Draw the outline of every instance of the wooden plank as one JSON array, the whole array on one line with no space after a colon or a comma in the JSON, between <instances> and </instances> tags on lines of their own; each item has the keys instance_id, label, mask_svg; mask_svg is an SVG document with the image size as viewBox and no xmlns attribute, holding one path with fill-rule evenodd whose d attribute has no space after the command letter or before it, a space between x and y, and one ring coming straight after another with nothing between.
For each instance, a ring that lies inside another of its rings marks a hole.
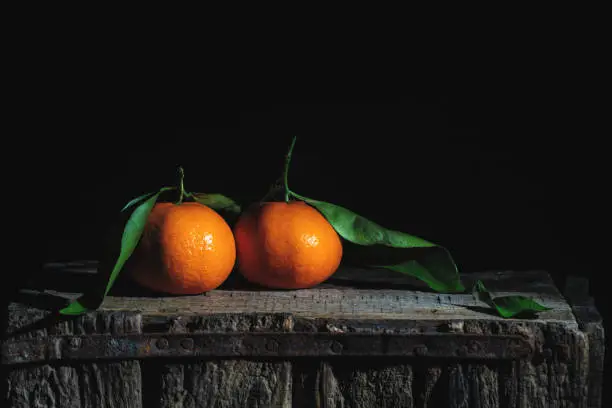
<instances>
[{"instance_id":1,"label":"wooden plank","mask_svg":"<svg viewBox=\"0 0 612 408\"><path fill-rule=\"evenodd\" d=\"M554 407L561 406L588 407L588 345L585 336L575 324L567 322L549 322L542 324L534 320L520 320L516 319L500 324L494 321L487 322L480 320L465 321L462 330L469 333L491 334L507 333L522 334L531 341L535 354L533 359L519 361L518 372L514 374L505 369L500 381L498 372L498 381L504 388L501 393L516 398L519 407Z\"/></svg>"},{"instance_id":2,"label":"wooden plank","mask_svg":"<svg viewBox=\"0 0 612 408\"><path fill-rule=\"evenodd\" d=\"M362 269L342 266L330 281L312 289L287 291L254 289L242 290L217 290L198 296L138 296L139 290L128 285L122 296L107 296L100 310L139 310L145 315L161 314L194 315L224 313L236 314L243 313L287 313L297 316L346 318L413 319L501 319L486 305L473 299L471 294L439 294L431 291L414 289L415 280L404 275L386 270ZM489 289L499 295L518 294L528 296L553 309L538 315L541 321L562 321L575 322L571 308L556 287L549 275L542 271L503 271L465 274L461 277L468 289L477 278L483 280ZM61 264L48 268L48 273L56 277L66 273L91 275L95 270L95 263L81 262L68 266ZM46 291L52 295L72 298L78 295L72 292ZM374 285L384 283L375 289L360 287L360 283Z\"/></svg>"},{"instance_id":3,"label":"wooden plank","mask_svg":"<svg viewBox=\"0 0 612 408\"><path fill-rule=\"evenodd\" d=\"M342 407L369 408L373 407L390 408L410 408L415 407L412 386L413 373L410 365L400 361L388 361L384 359L360 359L359 361L351 360L336 360L323 363L321 367L321 379L317 392L320 406L331 408Z\"/></svg>"},{"instance_id":4,"label":"wooden plank","mask_svg":"<svg viewBox=\"0 0 612 408\"><path fill-rule=\"evenodd\" d=\"M169 364L157 365L145 364L146 369L155 371L154 382L145 383L144 407L174 408L206 406L224 408L260 407L292 407L291 380L291 364L287 362L254 361L230 359L231 360L213 360L184 364Z\"/></svg>"},{"instance_id":5,"label":"wooden plank","mask_svg":"<svg viewBox=\"0 0 612 408\"><path fill-rule=\"evenodd\" d=\"M499 393L499 377L498 370L500 365L494 366L483 364L469 364L467 371L470 387L470 399L472 402L470 406L474 408L499 408L501 399Z\"/></svg>"},{"instance_id":6,"label":"wooden plank","mask_svg":"<svg viewBox=\"0 0 612 408\"><path fill-rule=\"evenodd\" d=\"M500 364L493 366L482 364L459 364L455 363L448 366L448 407L459 408L499 408L502 400L503 390L499 383L499 374L505 372L505 364Z\"/></svg>"},{"instance_id":7,"label":"wooden plank","mask_svg":"<svg viewBox=\"0 0 612 408\"><path fill-rule=\"evenodd\" d=\"M105 363L88 363L75 366L71 366L60 363L21 367L6 370L7 392L3 397L3 406L12 407L50 407L91 408L107 406L118 407L141 407L141 379L140 364L136 361ZM141 326L140 315L131 313L97 313L61 321L44 321L49 314L43 309L26 308L15 304L9 305L8 332L17 333L19 329L24 329L36 322L45 322L44 325L13 335L18 339L44 338L50 334L59 335L103 333L126 334L140 332Z\"/></svg>"},{"instance_id":8,"label":"wooden plank","mask_svg":"<svg viewBox=\"0 0 612 408\"><path fill-rule=\"evenodd\" d=\"M459 407L514 408L519 407L515 391L518 378L513 370L512 363L496 364L492 365L479 363L462 364L441 360L433 364L426 364L418 359L410 359L389 361L368 359L357 361L348 361L335 359L318 362L304 362L294 368L294 400L298 407L371 407L375 406L404 407ZM533 399L520 406L526 408L542 406L546 407L555 405L537 405L538 399ZM547 403L554 404L554 400Z\"/></svg>"},{"instance_id":9,"label":"wooden plank","mask_svg":"<svg viewBox=\"0 0 612 408\"><path fill-rule=\"evenodd\" d=\"M76 367L55 367L47 365L42 367L30 368L20 368L9 371L7 393L2 406L14 408L46 407L53 408L80 408L85 406L81 402L79 390L79 374Z\"/></svg>"},{"instance_id":10,"label":"wooden plank","mask_svg":"<svg viewBox=\"0 0 612 408\"><path fill-rule=\"evenodd\" d=\"M251 313L269 314L286 313L296 316L365 319L461 320L470 319L505 320L497 315L486 305L476 300L469 294L440 294L432 292L398 289L363 289L350 287L323 286L311 289L290 291L260 290L238 290L230 291L218 290L195 296L152 297L124 296L107 296L99 310L110 311L128 310L139 311L144 315L178 315L187 316L226 313L232 314ZM518 294L531 297L552 309L538 314L539 321L562 321L576 323L570 306L547 276L539 273L508 273L475 276L483 279L489 289L499 295ZM77 295L48 291L50 295L69 297Z\"/></svg>"},{"instance_id":11,"label":"wooden plank","mask_svg":"<svg viewBox=\"0 0 612 408\"><path fill-rule=\"evenodd\" d=\"M441 360L431 366L418 359L364 359L356 360L334 359L316 363L312 362L304 363L296 368L294 380L294 399L299 407L421 407L504 408L517 407L515 398L507 401L506 397L511 397L505 388L504 377L509 370L509 363L492 365L478 363L462 364ZM533 405L524 405L528 408Z\"/></svg>"},{"instance_id":12,"label":"wooden plank","mask_svg":"<svg viewBox=\"0 0 612 408\"><path fill-rule=\"evenodd\" d=\"M205 295L167 298L107 297L100 308L105 311L128 310L138 310L145 314L174 314L186 316L193 315L229 313L235 314L246 313L290 313L296 316L345 318L358 319L362 318L377 319L421 319L438 320L451 319L458 320L473 319L504 320L493 313L487 306L473 299L470 294L440 294L399 290L335 289L318 288L288 292L270 291L250 292L252 291L210 292ZM539 320L547 322L553 320L575 322L571 309L564 299L523 291L519 293L533 298L537 301L553 309L539 314Z\"/></svg>"},{"instance_id":13,"label":"wooden plank","mask_svg":"<svg viewBox=\"0 0 612 408\"><path fill-rule=\"evenodd\" d=\"M170 362L159 361L143 362L143 372L147 373L143 379L144 407L188 407L211 406L223 408L244 407L292 407L292 367L290 362L277 359L270 360L220 359L211 358L204 360L193 360ZM262 316L251 315L215 316L209 319L203 318L185 319L180 316L172 317L159 316L146 322L144 327L151 331L155 330L166 333L194 333L203 331L227 333L236 332L256 332L264 330L279 331L288 331L287 316Z\"/></svg>"},{"instance_id":14,"label":"wooden plank","mask_svg":"<svg viewBox=\"0 0 612 408\"><path fill-rule=\"evenodd\" d=\"M495 360L508 359L514 360L531 358L533 351L529 342L519 335L491 335L444 333L417 333L411 334L389 333L378 334L366 333L294 332L290 333L268 332L222 332L207 332L203 333L144 334L118 335L51 336L47 338L23 341L7 341L2 346L2 364L26 364L62 361L95 360L170 358L190 358L281 357L285 358L338 356L353 357L412 357Z\"/></svg>"},{"instance_id":15,"label":"wooden plank","mask_svg":"<svg viewBox=\"0 0 612 408\"><path fill-rule=\"evenodd\" d=\"M142 407L141 382L141 373L139 361L123 361L115 363L107 363L83 364L76 370L79 377L79 396L81 407L86 408L111 407Z\"/></svg>"}]
</instances>

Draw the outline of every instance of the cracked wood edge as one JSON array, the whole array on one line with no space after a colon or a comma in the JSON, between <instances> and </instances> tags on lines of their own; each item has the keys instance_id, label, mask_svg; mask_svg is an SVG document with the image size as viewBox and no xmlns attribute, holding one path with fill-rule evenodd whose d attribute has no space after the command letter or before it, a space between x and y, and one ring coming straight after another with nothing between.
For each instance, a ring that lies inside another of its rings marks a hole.
<instances>
[{"instance_id":1,"label":"cracked wood edge","mask_svg":"<svg viewBox=\"0 0 612 408\"><path fill-rule=\"evenodd\" d=\"M587 278L575 276L567 276L564 293L570 304L577 321L580 329L587 335L589 355L588 357L589 375L589 407L601 407L603 402L603 379L605 352L605 332L603 324L603 320L596 307L594 300L589 293L589 282Z\"/></svg>"}]
</instances>

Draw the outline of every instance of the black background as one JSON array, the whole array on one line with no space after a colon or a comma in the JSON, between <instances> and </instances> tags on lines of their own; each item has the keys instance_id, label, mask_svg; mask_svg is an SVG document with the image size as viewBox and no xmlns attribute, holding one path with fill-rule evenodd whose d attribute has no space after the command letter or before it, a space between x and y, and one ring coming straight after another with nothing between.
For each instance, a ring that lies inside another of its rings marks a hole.
<instances>
[{"instance_id":1,"label":"black background","mask_svg":"<svg viewBox=\"0 0 612 408\"><path fill-rule=\"evenodd\" d=\"M289 178L291 188L300 194L342 205L387 227L417 235L449 248L462 271L545 269L561 283L567 274L589 276L601 312L607 317L607 238L603 224L608 183L604 171L608 155L600 122L605 108L594 101L573 95L537 96L523 95L519 98L452 97L402 98L383 104L250 104L208 107L193 127L113 125L101 120L95 124L54 124L52 131L38 142L36 152L24 156L28 174L28 189L37 198L31 201L38 227L37 243L43 246L41 261L96 257L101 232L130 198L176 182L178 165L184 166L186 188L192 191L221 192L244 204L260 199L281 173L284 156L293 136L298 136Z\"/></svg>"}]
</instances>

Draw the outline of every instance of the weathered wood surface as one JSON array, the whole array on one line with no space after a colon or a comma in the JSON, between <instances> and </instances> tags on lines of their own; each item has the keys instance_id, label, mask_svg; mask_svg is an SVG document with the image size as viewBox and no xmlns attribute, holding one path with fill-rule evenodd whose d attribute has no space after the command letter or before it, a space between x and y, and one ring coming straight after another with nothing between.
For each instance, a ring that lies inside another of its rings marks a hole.
<instances>
[{"instance_id":1,"label":"weathered wood surface","mask_svg":"<svg viewBox=\"0 0 612 408\"><path fill-rule=\"evenodd\" d=\"M589 294L588 280L584 278L569 276L566 282L565 293L571 306L580 328L588 336L589 350L589 406L599 406L602 402L602 395L604 368L605 346L605 336L602 318L595 306L594 300Z\"/></svg>"},{"instance_id":2,"label":"weathered wood surface","mask_svg":"<svg viewBox=\"0 0 612 408\"><path fill-rule=\"evenodd\" d=\"M450 320L478 319L503 320L489 309L484 303L474 300L471 294L440 294L429 291L420 291L405 286L416 284L414 280L397 273L384 270L340 269L332 280L313 289L288 291L241 289L213 291L202 295L165 297L155 296L138 296L138 289L129 285L127 294L120 292L118 296L107 296L100 309L110 311L126 310L142 312L143 316L154 315L165 315L196 316L204 314L287 313L295 316L313 318L354 319ZM465 286L470 288L476 279L482 279L490 290L498 295L519 294L529 296L554 309L539 314L538 318L543 321L561 321L570 324L576 324L572 310L547 273L540 271L508 272L475 273L461 276ZM348 278L353 278L367 286L386 281L386 287L374 289L357 287ZM95 272L94 265L70 268L78 276ZM46 290L48 294L74 298L78 294L52 290ZM47 288L55 283L51 281L46 283Z\"/></svg>"},{"instance_id":3,"label":"weathered wood surface","mask_svg":"<svg viewBox=\"0 0 612 408\"><path fill-rule=\"evenodd\" d=\"M167 297L131 296L126 292L107 297L99 311L18 334L17 338L43 337L55 334L110 333L179 333L272 331L277 332L388 333L443 333L518 334L528 340L534 351L532 359L520 361L460 361L448 359L393 358L273 358L182 360L159 359L116 362L56 363L39 366L10 366L5 402L8 407L106 407L364 407L597 407L600 400L600 387L588 379L603 360L603 330L590 309L581 309L580 302L568 303L545 272L502 272L465 275L464 282L468 287L474 279L482 279L489 289L499 294L525 294L552 308L533 319L502 319L467 294L443 295L401 286L408 283L393 274L394 288L367 289L339 278L315 289L294 291L238 290L218 290L201 296ZM45 294L33 294L9 305L9 333L33 323L48 313L43 306L51 296L76 297L64 288L56 287ZM75 265L80 274L91 273L95 264ZM353 271L365 282L378 280L368 272Z\"/></svg>"},{"instance_id":4,"label":"weathered wood surface","mask_svg":"<svg viewBox=\"0 0 612 408\"><path fill-rule=\"evenodd\" d=\"M34 407L75 408L120 407L142 407L141 367L137 360L114 362L74 364L48 364L37 366L14 367L8 373L8 385L3 406L19 408ZM40 328L18 335L23 339L44 337L50 334L60 335L104 333L123 334L138 333L141 327L141 323L139 314L120 313L108 314L98 313L70 321L59 322L48 328ZM11 304L9 308L8 324L11 331L21 328L44 318L47 313L42 310L33 308L25 308Z\"/></svg>"}]
</instances>

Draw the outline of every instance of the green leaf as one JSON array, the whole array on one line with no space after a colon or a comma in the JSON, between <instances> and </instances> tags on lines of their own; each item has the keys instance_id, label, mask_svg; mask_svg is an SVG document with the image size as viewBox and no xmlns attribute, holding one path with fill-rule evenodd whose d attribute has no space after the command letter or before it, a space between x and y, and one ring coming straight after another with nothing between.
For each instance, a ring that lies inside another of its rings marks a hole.
<instances>
[{"instance_id":1,"label":"green leaf","mask_svg":"<svg viewBox=\"0 0 612 408\"><path fill-rule=\"evenodd\" d=\"M241 207L236 202L229 198L223 195L215 193L210 194L204 193L193 193L189 195L197 202L218 211L224 211L236 214L239 214L241 211Z\"/></svg>"},{"instance_id":2,"label":"green leaf","mask_svg":"<svg viewBox=\"0 0 612 408\"><path fill-rule=\"evenodd\" d=\"M475 298L484 302L496 309L500 316L507 318L513 317L521 314L539 312L552 309L538 303L531 298L520 295L514 295L495 297L492 296L485 287L482 281L478 280L475 284L472 292Z\"/></svg>"},{"instance_id":3,"label":"green leaf","mask_svg":"<svg viewBox=\"0 0 612 408\"><path fill-rule=\"evenodd\" d=\"M425 282L434 290L438 292L463 292L465 289L460 280L456 272L456 268L452 269L449 266L454 264L450 255L446 249L441 247L434 247L429 254L430 256L417 260L411 260L394 265L381 265L381 267L412 276L417 278Z\"/></svg>"},{"instance_id":4,"label":"green leaf","mask_svg":"<svg viewBox=\"0 0 612 408\"><path fill-rule=\"evenodd\" d=\"M142 195L133 199L125 205L121 212L123 212L137 203L145 200L155 194L154 192L150 192Z\"/></svg>"},{"instance_id":5,"label":"green leaf","mask_svg":"<svg viewBox=\"0 0 612 408\"><path fill-rule=\"evenodd\" d=\"M80 315L88 312L89 310L79 302L78 298L68 306L61 310L60 309L60 314L67 315Z\"/></svg>"},{"instance_id":6,"label":"green leaf","mask_svg":"<svg viewBox=\"0 0 612 408\"><path fill-rule=\"evenodd\" d=\"M434 290L442 292L460 292L465 290L460 280L457 268L449 252L444 248L418 237L398 231L387 229L347 209L337 205L304 197L291 191L293 196L311 205L321 212L340 236L346 240L355 244L366 246L382 245L387 247L407 249L426 248L425 254L415 259L393 265L377 265L385 268L412 276L425 282Z\"/></svg>"},{"instance_id":7,"label":"green leaf","mask_svg":"<svg viewBox=\"0 0 612 408\"><path fill-rule=\"evenodd\" d=\"M149 198L156 194L161 194L159 193L177 189L174 187L165 187L161 189L158 193L152 192L147 193L133 199L125 205L123 209L120 211L122 212L140 202L144 201Z\"/></svg>"},{"instance_id":8,"label":"green leaf","mask_svg":"<svg viewBox=\"0 0 612 408\"><path fill-rule=\"evenodd\" d=\"M121 247L119 255L110 274L108 282L102 296L98 292L85 294L68 306L60 310L60 314L71 315L79 315L98 308L113 285L119 273L126 262L132 254L139 241L148 217L160 194L165 191L172 188L162 188L159 192L155 193L144 201L135 209L128 219L123 231L121 242ZM148 194L141 197L146 197L151 194ZM102 270L97 273L103 273Z\"/></svg>"},{"instance_id":9,"label":"green leaf","mask_svg":"<svg viewBox=\"0 0 612 408\"><path fill-rule=\"evenodd\" d=\"M211 208L222 216L231 227L237 219L241 212L241 207L233 200L223 195L215 193L210 194L204 193L195 193L189 194L195 201Z\"/></svg>"}]
</instances>

